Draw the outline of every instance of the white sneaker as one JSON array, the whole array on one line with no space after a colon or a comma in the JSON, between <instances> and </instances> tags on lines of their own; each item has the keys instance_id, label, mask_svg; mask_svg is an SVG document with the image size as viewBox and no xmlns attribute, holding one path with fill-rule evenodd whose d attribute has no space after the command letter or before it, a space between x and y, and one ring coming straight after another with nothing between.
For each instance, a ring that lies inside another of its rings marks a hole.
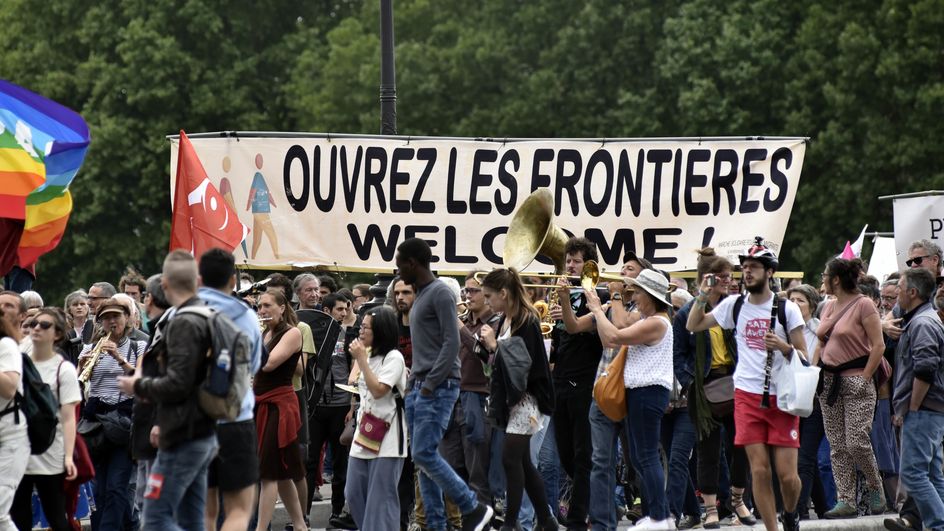
<instances>
[{"instance_id":1,"label":"white sneaker","mask_svg":"<svg viewBox=\"0 0 944 531\"><path fill-rule=\"evenodd\" d=\"M677 529L676 522L674 518L671 517L664 520L654 523L657 525L657 529L667 531L676 531Z\"/></svg>"},{"instance_id":2,"label":"white sneaker","mask_svg":"<svg viewBox=\"0 0 944 531\"><path fill-rule=\"evenodd\" d=\"M639 521L636 525L631 528L631 531L676 531L676 525L673 518L668 518L663 520L655 521L648 517L645 517Z\"/></svg>"}]
</instances>

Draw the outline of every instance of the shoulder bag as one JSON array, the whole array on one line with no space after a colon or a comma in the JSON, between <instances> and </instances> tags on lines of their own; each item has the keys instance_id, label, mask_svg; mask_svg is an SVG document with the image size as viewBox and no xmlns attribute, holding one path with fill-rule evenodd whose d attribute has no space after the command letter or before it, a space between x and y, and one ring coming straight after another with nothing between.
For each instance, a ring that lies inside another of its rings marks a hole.
<instances>
[{"instance_id":1,"label":"shoulder bag","mask_svg":"<svg viewBox=\"0 0 944 531\"><path fill-rule=\"evenodd\" d=\"M615 422L621 421L627 415L626 392L623 376L627 351L627 346L622 346L619 351L594 384L593 389L593 397L598 407L606 417Z\"/></svg>"},{"instance_id":2,"label":"shoulder bag","mask_svg":"<svg viewBox=\"0 0 944 531\"><path fill-rule=\"evenodd\" d=\"M704 392L710 411L714 417L725 417L733 414L734 408L734 390L733 375L728 374L711 380L704 384Z\"/></svg>"}]
</instances>

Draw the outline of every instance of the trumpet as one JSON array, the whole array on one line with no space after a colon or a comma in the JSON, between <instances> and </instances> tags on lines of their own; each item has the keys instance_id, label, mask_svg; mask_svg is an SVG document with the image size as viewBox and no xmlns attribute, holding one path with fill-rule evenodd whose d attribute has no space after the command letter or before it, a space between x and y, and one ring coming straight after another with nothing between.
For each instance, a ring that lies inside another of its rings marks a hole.
<instances>
[{"instance_id":1,"label":"trumpet","mask_svg":"<svg viewBox=\"0 0 944 531\"><path fill-rule=\"evenodd\" d=\"M90 358L86 362L81 373L78 377L78 381L84 385L87 385L98 362L103 351L103 347L105 342L110 340L111 332L110 330L105 336L101 337L89 353Z\"/></svg>"},{"instance_id":2,"label":"trumpet","mask_svg":"<svg viewBox=\"0 0 944 531\"><path fill-rule=\"evenodd\" d=\"M264 332L266 327L266 323L272 319L271 317L257 317L259 326L260 332Z\"/></svg>"}]
</instances>

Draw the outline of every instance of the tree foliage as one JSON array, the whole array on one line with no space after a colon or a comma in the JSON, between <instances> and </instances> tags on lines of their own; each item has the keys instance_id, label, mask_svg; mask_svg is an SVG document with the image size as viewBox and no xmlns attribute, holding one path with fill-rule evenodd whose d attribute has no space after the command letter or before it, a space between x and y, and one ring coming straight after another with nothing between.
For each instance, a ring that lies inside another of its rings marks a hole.
<instances>
[{"instance_id":1,"label":"tree foliage","mask_svg":"<svg viewBox=\"0 0 944 531\"><path fill-rule=\"evenodd\" d=\"M944 184L941 110L944 106L944 0L870 0L832 2L756 0L627 0L619 3L606 0L401 0L395 4L399 129L402 134L507 137L592 137L804 135L812 138L784 247L784 266L814 272L866 223L885 231L891 228L891 204L875 200L880 195L939 188ZM40 260L38 289L58 294L100 279L115 280L127 264L147 272L156 270L165 251L169 234L168 135L178 131L283 130L376 133L379 128L379 3L350 0L227 2L219 0L7 0L0 17L7 38L0 42L0 76L73 107L91 124L93 140L86 163L72 187L75 206L67 234L57 250Z\"/></svg>"}]
</instances>

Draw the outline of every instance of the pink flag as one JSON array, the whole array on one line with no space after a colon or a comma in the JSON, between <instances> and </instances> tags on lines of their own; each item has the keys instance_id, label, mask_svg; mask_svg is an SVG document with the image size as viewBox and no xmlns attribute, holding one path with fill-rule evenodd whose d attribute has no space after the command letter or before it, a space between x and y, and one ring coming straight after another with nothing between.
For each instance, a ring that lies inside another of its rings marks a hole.
<instances>
[{"instance_id":1,"label":"pink flag","mask_svg":"<svg viewBox=\"0 0 944 531\"><path fill-rule=\"evenodd\" d=\"M847 241L844 249L840 256L840 258L847 260L852 260L856 258L855 252L853 250L849 241Z\"/></svg>"}]
</instances>

